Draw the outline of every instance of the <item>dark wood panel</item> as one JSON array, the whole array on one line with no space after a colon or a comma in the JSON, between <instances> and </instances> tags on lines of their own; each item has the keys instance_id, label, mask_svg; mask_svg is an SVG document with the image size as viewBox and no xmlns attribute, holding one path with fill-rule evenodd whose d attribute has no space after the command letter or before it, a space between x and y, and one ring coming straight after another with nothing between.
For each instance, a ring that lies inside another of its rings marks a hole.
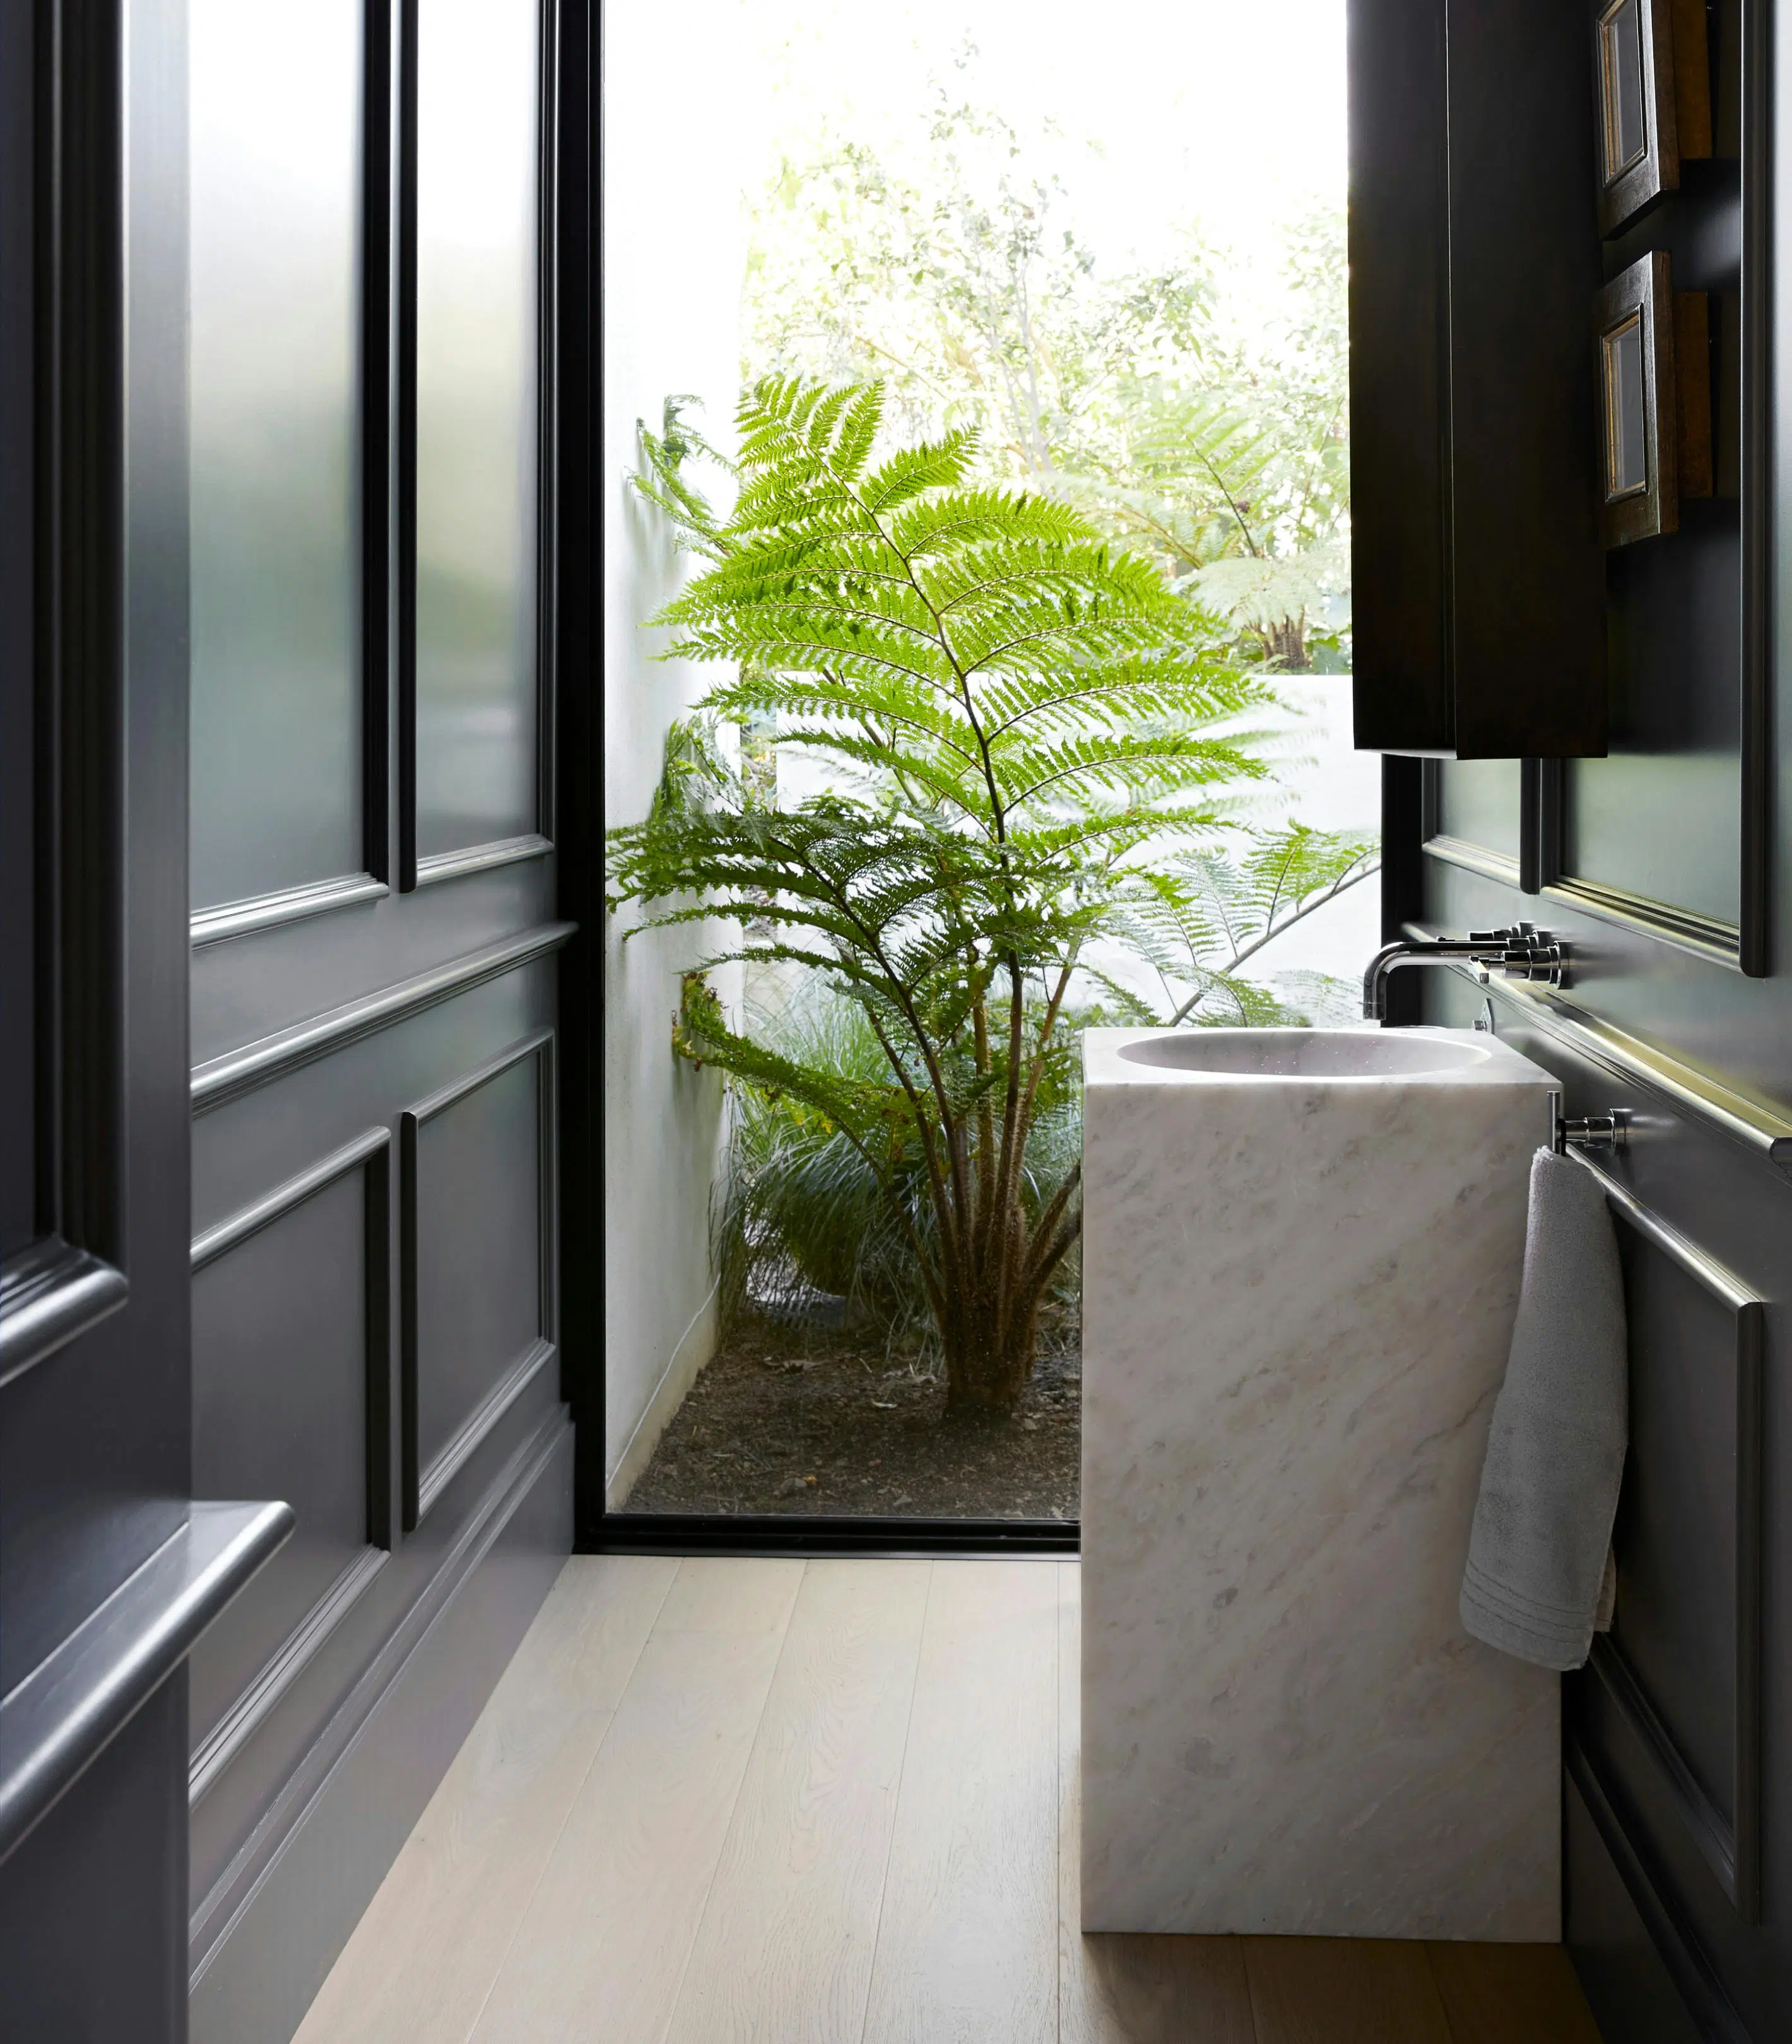
<instances>
[{"instance_id":1,"label":"dark wood panel","mask_svg":"<svg viewBox=\"0 0 1792 2044\"><path fill-rule=\"evenodd\" d=\"M406 1526L415 1525L446 1481L551 1357L553 1334L551 1231L552 1128L552 1033L544 1030L503 1051L406 1112L402 1120L402 1259L405 1512Z\"/></svg>"},{"instance_id":2,"label":"dark wood panel","mask_svg":"<svg viewBox=\"0 0 1792 2044\"><path fill-rule=\"evenodd\" d=\"M1600 1035L1573 1021L1574 1002L1492 989L1502 1035L1562 1076L1571 1112L1625 1106L1633 1116L1629 1149L1605 1160L1622 1188L1648 1205L1628 1228L1632 1331L1643 1374L1626 1512L1636 1509L1655 1550L1620 1566L1621 1608L1614 1642L1596 1644L1592 1670L1571 1681L1573 1743L1615 1782L1611 1822L1650 1873L1661 1922L1681 1924L1675 1934L1724 2005L1746 2011L1752 2027L1777 1996L1773 1947L1758 1948L1751 1876L1759 1852L1762 1896L1770 1897L1785 1835L1783 1792L1771 1766L1755 1771L1761 1710L1773 1725L1785 1641L1784 1593L1751 1567L1778 1537L1771 1475L1786 1391L1764 1350L1774 1313L1749 1297L1782 1294L1792 1235L1792 1189L1772 1162L1768 1139L1737 1120L1745 1104L1711 1088L1709 1115L1698 1107L1698 1074L1682 1068L1673 1090L1652 1087L1642 1064L1605 1057ZM1517 900L1481 878L1438 866L1432 875L1456 897L1448 920L1483 922L1510 912ZM1453 977L1427 991L1450 1020L1467 1020L1483 994ZM1617 1650L1629 1627L1660 1696ZM1667 1251L1649 1231L1667 1229ZM1720 983L1746 986L1732 971Z\"/></svg>"},{"instance_id":3,"label":"dark wood panel","mask_svg":"<svg viewBox=\"0 0 1792 2044\"><path fill-rule=\"evenodd\" d=\"M1612 757L1569 763L1565 773L1562 865L1567 875L1615 885L1654 900L1736 923L1740 917L1740 603L1741 532L1736 505L1719 501L1684 504L1678 534L1615 551L1608 563L1611 625ZM1709 667L1729 678L1728 687L1689 689L1686 677Z\"/></svg>"},{"instance_id":4,"label":"dark wood panel","mask_svg":"<svg viewBox=\"0 0 1792 2044\"><path fill-rule=\"evenodd\" d=\"M194 1283L194 1451L195 1480L209 1496L279 1496L293 1506L298 1524L289 1546L200 1642L192 1661L193 1739L197 1747L372 1542L386 1539L369 1481L386 1466L383 1412L387 1370L383 1258L387 1231L379 1160L329 1182L202 1268Z\"/></svg>"},{"instance_id":5,"label":"dark wood panel","mask_svg":"<svg viewBox=\"0 0 1792 2044\"><path fill-rule=\"evenodd\" d=\"M1578 1785L1571 1777L1565 1785L1564 1857L1567 1908L1565 1935L1577 1972L1606 2044L1709 2044L1693 2021Z\"/></svg>"},{"instance_id":6,"label":"dark wood panel","mask_svg":"<svg viewBox=\"0 0 1792 2044\"><path fill-rule=\"evenodd\" d=\"M1590 1664L1605 1695L1656 1771L1682 1826L1743 1923L1758 1922L1760 1827L1761 1364L1765 1304L1750 1287L1601 1171L1623 1242L1629 1331L1631 1450L1613 1543L1624 1590L1611 1633L1595 1641Z\"/></svg>"},{"instance_id":7,"label":"dark wood panel","mask_svg":"<svg viewBox=\"0 0 1792 2044\"><path fill-rule=\"evenodd\" d=\"M183 1774L187 1707L184 1677L178 1669L133 1717L26 1842L0 1865L0 1977L6 1980L6 2034L21 2044L79 2038L85 2044L171 2044L186 2038L185 1926L179 1865L186 1817ZM94 1925L108 1927L104 1950L95 1951Z\"/></svg>"},{"instance_id":8,"label":"dark wood panel","mask_svg":"<svg viewBox=\"0 0 1792 2044\"><path fill-rule=\"evenodd\" d=\"M548 922L511 931L492 943L445 958L436 957L419 973L394 975L395 960L388 953L377 982L337 1006L317 1008L314 984L294 983L286 1024L196 1062L191 1076L194 1111L202 1113L434 1007L515 972L518 967L556 951L573 934L573 926L563 922ZM261 979L279 983L292 962L263 958Z\"/></svg>"},{"instance_id":9,"label":"dark wood panel","mask_svg":"<svg viewBox=\"0 0 1792 2044\"><path fill-rule=\"evenodd\" d=\"M1352 525L1356 743L1360 747L1418 750L1453 744L1449 660L1448 276L1446 12L1440 0L1354 0L1348 10L1350 402L1352 422Z\"/></svg>"},{"instance_id":10,"label":"dark wood panel","mask_svg":"<svg viewBox=\"0 0 1792 2044\"><path fill-rule=\"evenodd\" d=\"M1517 759L1439 763L1440 787L1435 830L1448 836L1496 851L1515 861L1521 858L1521 762Z\"/></svg>"},{"instance_id":11,"label":"dark wood panel","mask_svg":"<svg viewBox=\"0 0 1792 2044\"><path fill-rule=\"evenodd\" d=\"M1733 1823L1736 1683L1736 1503L1739 1359L1735 1316L1631 1230L1620 1228L1630 1335L1630 1447L1613 1543L1622 1587L1610 1640L1648 1696L1701 1787L1726 1822Z\"/></svg>"},{"instance_id":12,"label":"dark wood panel","mask_svg":"<svg viewBox=\"0 0 1792 2044\"><path fill-rule=\"evenodd\" d=\"M10 988L35 985L39 924L38 797L35 786L36 736L43 714L36 697L35 589L37 561L33 436L33 163L31 83L35 75L33 10L15 6L0 13L0 643L4 645L6 685L0 693L0 957L7 962ZM35 1000L10 992L0 1007L0 1266L29 1247L40 1231L37 1065L39 1033Z\"/></svg>"},{"instance_id":13,"label":"dark wood panel","mask_svg":"<svg viewBox=\"0 0 1792 2044\"><path fill-rule=\"evenodd\" d=\"M363 0L312 0L304 64L279 61L285 33L279 16L248 7L194 8L190 21L190 444L192 794L189 846L195 910L367 872L361 771L367 710L383 719L384 703L363 699L360 432Z\"/></svg>"},{"instance_id":14,"label":"dark wood panel","mask_svg":"<svg viewBox=\"0 0 1792 2044\"><path fill-rule=\"evenodd\" d=\"M1617 1706L1604 1682L1582 1676L1570 1679L1564 1703L1565 1751L1568 1770L1595 1818L1602 1839L1685 2006L1704 2034L1730 2044L1753 2044L1759 2019L1773 2005L1769 1979L1755 1979L1743 1959L1748 1938L1758 1934L1743 1925L1683 1822L1681 1806L1631 1714Z\"/></svg>"},{"instance_id":15,"label":"dark wood panel","mask_svg":"<svg viewBox=\"0 0 1792 2044\"><path fill-rule=\"evenodd\" d=\"M26 378L37 432L33 467L37 672L8 657L6 691L36 690L33 807L40 820L37 957L9 959L10 993L37 1006L37 1228L134 1277L133 1298L0 1392L0 1692L14 1686L179 1526L187 1491L186 1296L183 1147L168 1116L167 1078L182 1054L183 1010L162 950L183 904L185 532L177 516L185 478L183 329L184 140L179 95L145 106L126 144L117 111L138 74L182 62L179 27L155 13L127 24L105 6L37 10L36 66L7 79L35 102L36 133L31 205L40 285L32 351L6 363L9 382ZM119 1111L125 1061L132 1072L129 1121Z\"/></svg>"},{"instance_id":16,"label":"dark wood panel","mask_svg":"<svg viewBox=\"0 0 1792 2044\"><path fill-rule=\"evenodd\" d=\"M1709 13L1717 63L1718 156L1684 166L1682 185L1605 247L1608 275L1658 249L1671 256L1676 289L1709 294L1712 314L1707 356L1715 440L1715 498L1683 506L1679 536L1617 552L1608 561L1613 717L1612 759L1573 766L1563 776L1563 873L1639 897L1645 923L1649 901L1719 920L1729 926L1725 948L1747 973L1765 970L1768 943L1766 608L1769 582L1765 376L1769 344L1765 127L1762 118L1738 121L1748 73L1760 83L1764 57L1744 66L1744 10L1729 0ZM1745 33L1759 40L1760 18L1750 15Z\"/></svg>"},{"instance_id":17,"label":"dark wood panel","mask_svg":"<svg viewBox=\"0 0 1792 2044\"><path fill-rule=\"evenodd\" d=\"M194 1964L206 1961L259 1877L272 1862L365 1719L465 1573L469 1551L486 1537L534 1442L540 1448L560 1425L551 1372L519 1398L488 1435L450 1495L358 1585L348 1582L348 1606L307 1654L301 1635L302 1663L271 1698L191 1807L190 1888Z\"/></svg>"},{"instance_id":18,"label":"dark wood panel","mask_svg":"<svg viewBox=\"0 0 1792 2044\"><path fill-rule=\"evenodd\" d=\"M573 933L556 912L551 832L552 788L533 786L506 824L450 835L416 876L416 693L402 687L390 759L379 700L392 624L398 628L398 682L414 682L417 446L403 398L416 395L417 297L393 286L399 244L414 252L419 189L417 114L431 7L371 0L364 79L367 195L363 267L362 652L367 677L365 863L374 876L433 882L420 893L365 894L244 927L194 953L194 1149L196 1219L208 1231L325 1149L429 1096L554 1017L555 951ZM502 1663L567 1543L565 1443L550 1355L500 1411L487 1405L448 1495L368 1577L348 1570L281 1650L285 1687L249 1696L267 1708L193 1809L190 1838L196 2030L239 2043L285 2036ZM444 770L483 816L494 782L509 786L519 759L551 778L552 748L530 724L533 699L486 744L439 688L425 702L454 726L459 747ZM444 768L440 747L425 746L421 790L439 809ZM531 1204L543 1264L557 1254L549 1203ZM542 8L541 21L590 36L587 10ZM486 394L474 376L456 394L475 423ZM514 95L489 110L500 123L532 117ZM314 1646L306 1629L333 1616L336 1598L352 1599ZM575 132L590 111L586 79L572 108ZM478 488L432 510L490 503ZM487 67L473 89L495 90L498 71ZM502 1531L514 1511L527 1537ZM549 1443L546 1470L529 1444Z\"/></svg>"},{"instance_id":19,"label":"dark wood panel","mask_svg":"<svg viewBox=\"0 0 1792 2044\"><path fill-rule=\"evenodd\" d=\"M1350 10L1350 219L1356 737L1361 747L1485 758L1598 755L1605 747L1606 708L1590 302L1601 279L1595 221L1591 40L1583 15L1548 0L1435 0L1424 7L1356 0Z\"/></svg>"},{"instance_id":20,"label":"dark wood panel","mask_svg":"<svg viewBox=\"0 0 1792 2044\"><path fill-rule=\"evenodd\" d=\"M6 152L3 238L33 273L33 299L6 304L33 320L28 345L0 350L0 412L32 427L6 449L5 551L27 522L36 644L6 625L0 682L9 708L29 694L31 744L6 763L7 808L40 823L29 873L5 873L30 900L33 942L8 952L6 998L33 1011L25 1061L37 1151L32 1231L87 1253L130 1281L103 1317L69 1316L0 1393L0 1689L10 1707L0 1739L0 1798L13 1819L0 1873L0 1969L8 2036L112 2044L175 2044L185 2037L186 1646L278 1537L279 1508L202 1514L190 1510L185 869L187 717L185 10L177 5L43 4L7 8L0 102Z\"/></svg>"}]
</instances>

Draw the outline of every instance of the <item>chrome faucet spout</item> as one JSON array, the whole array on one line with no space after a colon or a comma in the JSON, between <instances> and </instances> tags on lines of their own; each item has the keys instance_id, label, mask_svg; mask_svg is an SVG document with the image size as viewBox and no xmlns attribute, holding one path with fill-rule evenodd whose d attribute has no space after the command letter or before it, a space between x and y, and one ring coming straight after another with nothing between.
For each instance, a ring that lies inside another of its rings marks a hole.
<instances>
[{"instance_id":1,"label":"chrome faucet spout","mask_svg":"<svg viewBox=\"0 0 1792 2044\"><path fill-rule=\"evenodd\" d=\"M1470 932L1463 936L1398 939L1383 947L1370 962L1364 974L1363 989L1363 1019L1384 1024L1386 1018L1387 982L1394 971L1406 966L1467 961L1478 969L1478 977L1484 982L1495 970L1510 978L1561 986L1565 979L1566 947L1549 933L1527 923L1509 928Z\"/></svg>"},{"instance_id":2,"label":"chrome faucet spout","mask_svg":"<svg viewBox=\"0 0 1792 2044\"><path fill-rule=\"evenodd\" d=\"M1445 963L1456 959L1468 959L1480 966L1486 962L1482 955L1490 950L1492 937L1473 932L1465 939L1398 939L1383 947L1371 959L1363 977L1363 1012L1365 1020L1386 1021L1387 983L1394 970L1411 966Z\"/></svg>"}]
</instances>

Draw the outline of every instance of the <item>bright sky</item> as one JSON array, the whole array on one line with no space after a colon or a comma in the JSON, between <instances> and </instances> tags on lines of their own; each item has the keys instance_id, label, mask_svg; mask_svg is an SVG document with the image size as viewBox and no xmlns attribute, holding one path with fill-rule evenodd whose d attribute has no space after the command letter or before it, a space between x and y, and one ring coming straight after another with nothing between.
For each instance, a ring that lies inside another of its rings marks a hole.
<instances>
[{"instance_id":1,"label":"bright sky","mask_svg":"<svg viewBox=\"0 0 1792 2044\"><path fill-rule=\"evenodd\" d=\"M932 100L932 79L954 79L953 57L970 40L979 55L965 96L1006 116L1025 136L1051 119L1072 144L1077 226L1105 267L1126 268L1169 252L1176 229L1198 217L1214 242L1248 247L1276 221L1306 212L1317 198L1342 203L1345 171L1344 0L1140 0L1106 9L1041 0L743 0L743 22L758 87L774 95L762 119L748 119L767 138L806 131L822 110L844 117L874 147L896 146Z\"/></svg>"}]
</instances>

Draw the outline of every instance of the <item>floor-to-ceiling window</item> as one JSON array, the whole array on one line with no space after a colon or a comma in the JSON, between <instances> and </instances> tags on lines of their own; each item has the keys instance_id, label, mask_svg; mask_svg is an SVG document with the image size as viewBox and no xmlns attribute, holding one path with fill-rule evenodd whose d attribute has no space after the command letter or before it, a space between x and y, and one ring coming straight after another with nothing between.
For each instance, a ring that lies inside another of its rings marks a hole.
<instances>
[{"instance_id":1,"label":"floor-to-ceiling window","mask_svg":"<svg viewBox=\"0 0 1792 2044\"><path fill-rule=\"evenodd\" d=\"M605 30L605 809L610 892L605 1054L609 1504L629 1512L1073 1521L1078 1514L1079 1032L1086 1027L1305 1026L1353 1017L1352 981L1377 939L1378 762L1352 752L1342 0L1260 10L1154 5L1109 23L1007 0L918 0L872 12L841 0L713 1L673 19L611 17Z\"/></svg>"}]
</instances>

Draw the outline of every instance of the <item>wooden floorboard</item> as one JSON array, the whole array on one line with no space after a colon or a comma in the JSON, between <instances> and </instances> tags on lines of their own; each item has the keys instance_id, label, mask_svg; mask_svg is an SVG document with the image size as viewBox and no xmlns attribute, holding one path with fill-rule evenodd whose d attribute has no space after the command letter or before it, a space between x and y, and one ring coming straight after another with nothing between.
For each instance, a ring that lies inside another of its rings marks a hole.
<instances>
[{"instance_id":1,"label":"wooden floorboard","mask_svg":"<svg viewBox=\"0 0 1792 2044\"><path fill-rule=\"evenodd\" d=\"M1036 2044L1056 2036L1058 1566L1044 1560L934 1563L863 2038L870 2044Z\"/></svg>"},{"instance_id":2,"label":"wooden floorboard","mask_svg":"<svg viewBox=\"0 0 1792 2044\"><path fill-rule=\"evenodd\" d=\"M1182 1938L1129 1934L1084 1934L1080 1929L1080 1571L1075 1562L1059 1566L1059 1958L1060 2044L1254 2044L1256 2032L1241 1942L1232 1938Z\"/></svg>"},{"instance_id":3,"label":"wooden floorboard","mask_svg":"<svg viewBox=\"0 0 1792 2044\"><path fill-rule=\"evenodd\" d=\"M1242 1939L1259 2044L1455 2044L1423 1944L1376 1939L1253 1936Z\"/></svg>"},{"instance_id":4,"label":"wooden floorboard","mask_svg":"<svg viewBox=\"0 0 1792 2044\"><path fill-rule=\"evenodd\" d=\"M295 2044L1598 2044L1597 2032L1560 1947L1081 1934L1079 1909L1079 1573L1075 1562L581 1558L568 1567L306 2019Z\"/></svg>"},{"instance_id":5,"label":"wooden floorboard","mask_svg":"<svg viewBox=\"0 0 1792 2044\"><path fill-rule=\"evenodd\" d=\"M1599 2044L1599 2034L1566 1953L1561 1946L1434 1942L1427 1950L1455 2044Z\"/></svg>"},{"instance_id":6,"label":"wooden floorboard","mask_svg":"<svg viewBox=\"0 0 1792 2044\"><path fill-rule=\"evenodd\" d=\"M567 1566L296 2034L294 2044L465 2044L679 1569L676 1560L575 1557Z\"/></svg>"},{"instance_id":7,"label":"wooden floorboard","mask_svg":"<svg viewBox=\"0 0 1792 2044\"><path fill-rule=\"evenodd\" d=\"M671 2017L727 1832L805 1567L800 1560L682 1562L601 1749L579 1793L472 2035L481 2044L660 2044Z\"/></svg>"},{"instance_id":8,"label":"wooden floorboard","mask_svg":"<svg viewBox=\"0 0 1792 2044\"><path fill-rule=\"evenodd\" d=\"M931 1565L925 1561L821 1560L808 1565L667 2036L667 2044L844 2044L862 2033L928 1598Z\"/></svg>"}]
</instances>

